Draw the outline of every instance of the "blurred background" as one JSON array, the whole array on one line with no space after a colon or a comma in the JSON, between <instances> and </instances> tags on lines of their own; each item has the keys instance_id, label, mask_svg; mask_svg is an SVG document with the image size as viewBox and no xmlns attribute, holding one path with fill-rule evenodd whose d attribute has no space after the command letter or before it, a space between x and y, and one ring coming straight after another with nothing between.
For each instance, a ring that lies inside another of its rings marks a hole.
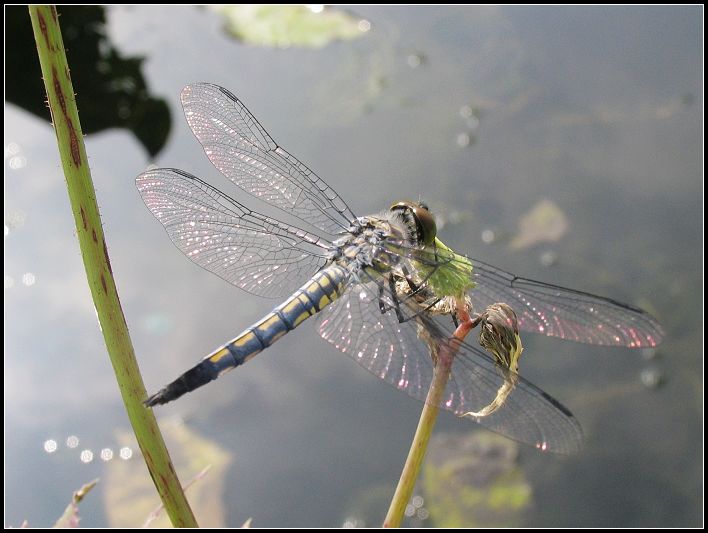
<instances>
[{"instance_id":1,"label":"blurred background","mask_svg":"<svg viewBox=\"0 0 708 533\"><path fill-rule=\"evenodd\" d=\"M666 340L657 350L636 351L588 346L525 335L521 373L572 410L587 434L583 450L572 457L549 455L495 436L474 423L443 413L409 514L408 525L583 527L701 526L703 498L702 175L703 126L702 7L232 7L113 7L62 7L60 19L114 273L147 388L154 391L280 303L252 297L192 264L172 244L140 199L133 179L151 164L183 168L257 209L257 201L239 192L211 166L185 122L178 100L183 85L200 80L219 83L241 98L273 137L334 187L358 215L376 212L401 198L424 199L437 214L441 238L451 247L522 275L612 297L648 309L666 326ZM81 504L82 527L140 526L159 503L130 431L90 299L48 112L26 6L6 6L5 204L5 525L49 526L60 516L74 490L95 477L101 481ZM422 405L381 382L319 338L312 324L305 324L254 360L213 384L158 410L183 483L212 466L188 491L201 525L239 526L252 516L254 526L379 526L401 470Z\"/></svg>"}]
</instances>

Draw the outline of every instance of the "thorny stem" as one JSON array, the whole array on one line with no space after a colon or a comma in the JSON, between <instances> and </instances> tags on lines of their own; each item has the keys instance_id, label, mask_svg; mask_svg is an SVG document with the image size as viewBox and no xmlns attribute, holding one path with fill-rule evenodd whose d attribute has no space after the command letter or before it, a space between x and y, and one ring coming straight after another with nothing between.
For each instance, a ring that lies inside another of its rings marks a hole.
<instances>
[{"instance_id":1,"label":"thorny stem","mask_svg":"<svg viewBox=\"0 0 708 533\"><path fill-rule=\"evenodd\" d=\"M107 349L126 410L147 466L170 520L176 527L196 527L197 523L180 485L152 411L145 408L142 403L146 394L113 277L95 192L92 181L80 123L56 8L48 5L30 5L29 9L44 82L65 177L69 198L77 229L76 233L91 293Z\"/></svg>"}]
</instances>

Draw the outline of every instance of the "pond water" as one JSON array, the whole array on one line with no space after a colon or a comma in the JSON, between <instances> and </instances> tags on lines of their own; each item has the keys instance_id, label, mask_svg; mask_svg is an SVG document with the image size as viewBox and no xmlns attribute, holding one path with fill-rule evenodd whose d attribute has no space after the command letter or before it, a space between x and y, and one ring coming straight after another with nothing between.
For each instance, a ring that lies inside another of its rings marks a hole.
<instances>
[{"instance_id":1,"label":"pond water","mask_svg":"<svg viewBox=\"0 0 708 533\"><path fill-rule=\"evenodd\" d=\"M701 525L703 498L702 449L702 149L702 7L351 7L362 36L316 48L258 46L240 42L225 34L220 14L199 7L105 7L105 40L125 58L145 57L137 79L144 81L155 110L129 133L138 100L89 98L91 79L109 80L106 86L135 88L136 80L117 68L95 59L87 47L69 46L71 74L88 81L76 86L80 115L99 117L86 142L117 285L146 384L152 392L277 305L245 293L193 265L177 251L139 198L133 179L151 163L188 170L250 205L258 203L238 192L210 164L186 124L179 105L179 91L188 83L207 80L227 87L243 101L277 141L317 172L360 214L375 213L400 198L423 199L440 215L441 236L451 247L525 276L609 296L648 309L664 324L667 339L657 350L642 352L586 346L525 335L521 372L572 410L587 436L581 452L565 458L520 446L516 460L530 488L532 502L519 524L538 527L595 526L648 527ZM149 477L133 444L86 283L53 135L48 120L8 102L5 111L5 525L48 526L60 516L73 491L97 476L101 481L81 504L82 526L141 525L157 499L149 500L144 514L130 497L149 491ZM170 438L184 482L211 462L213 470L194 488L200 522L238 526L252 516L254 526L341 526L344 522L377 525L400 472L422 405L376 379L320 339L311 324L305 324L241 369L155 412L177 428ZM557 223L547 230L519 235L538 206L551 206ZM476 424L443 413L435 432L456 434L487 432ZM38 80L22 71L7 71L8 86ZM134 451L127 462L117 458L123 447ZM360 503L375 494L374 510ZM100 74L76 72L94 66Z\"/></svg>"}]
</instances>

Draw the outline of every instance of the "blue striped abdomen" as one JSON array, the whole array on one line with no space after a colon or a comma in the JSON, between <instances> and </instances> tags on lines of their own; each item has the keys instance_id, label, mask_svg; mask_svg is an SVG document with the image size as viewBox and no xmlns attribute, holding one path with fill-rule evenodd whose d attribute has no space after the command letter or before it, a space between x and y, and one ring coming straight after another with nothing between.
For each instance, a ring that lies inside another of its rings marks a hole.
<instances>
[{"instance_id":1,"label":"blue striped abdomen","mask_svg":"<svg viewBox=\"0 0 708 533\"><path fill-rule=\"evenodd\" d=\"M226 345L216 350L191 369L147 399L145 403L148 406L167 403L217 378L223 373L244 363L275 342L288 332L292 330L308 318L318 312L338 298L341 290L348 277L348 271L339 265L333 264L320 271L283 303L262 319L248 328Z\"/></svg>"}]
</instances>

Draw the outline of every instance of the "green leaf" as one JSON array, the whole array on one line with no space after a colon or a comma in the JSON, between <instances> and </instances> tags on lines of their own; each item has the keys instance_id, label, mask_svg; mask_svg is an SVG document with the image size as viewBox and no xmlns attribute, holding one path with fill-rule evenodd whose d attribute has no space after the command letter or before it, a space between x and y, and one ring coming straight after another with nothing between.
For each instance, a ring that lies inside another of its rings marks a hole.
<instances>
[{"instance_id":1,"label":"green leaf","mask_svg":"<svg viewBox=\"0 0 708 533\"><path fill-rule=\"evenodd\" d=\"M333 41L354 39L362 35L369 29L369 24L343 11L329 8L317 10L323 6L311 7L300 5L216 5L209 7L222 16L225 22L225 29L232 36L248 44L260 46L286 48L293 46L312 48L321 48Z\"/></svg>"}]
</instances>

